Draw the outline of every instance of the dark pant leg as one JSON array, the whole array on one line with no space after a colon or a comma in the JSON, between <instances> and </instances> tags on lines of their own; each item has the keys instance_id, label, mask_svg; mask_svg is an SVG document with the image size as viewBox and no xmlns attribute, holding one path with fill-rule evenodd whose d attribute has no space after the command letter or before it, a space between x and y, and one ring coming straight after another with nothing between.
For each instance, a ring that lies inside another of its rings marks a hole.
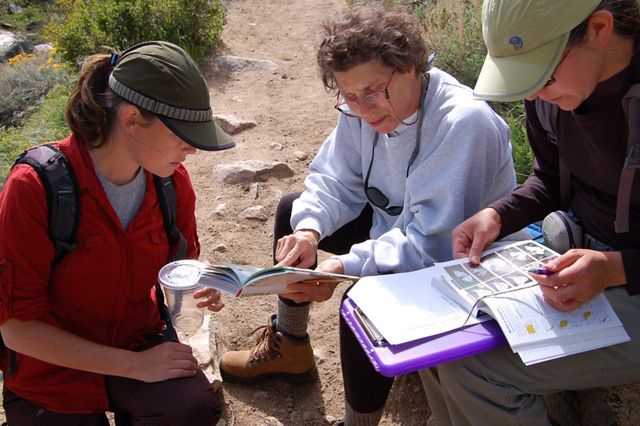
<instances>
[{"instance_id":1,"label":"dark pant leg","mask_svg":"<svg viewBox=\"0 0 640 426\"><path fill-rule=\"evenodd\" d=\"M373 367L350 329L342 317L340 315L340 338L341 360L346 399L351 407L359 412L368 413L383 408L394 379L380 375ZM372 226L372 208L367 204L360 216L336 231L319 242L319 249L335 254L347 254L353 245L369 239L369 233ZM276 212L274 228L274 255L276 242L281 238L293 232L290 222L293 201L299 197L301 193L291 193L282 198ZM281 299L285 303L296 306L295 303L286 299Z\"/></svg>"},{"instance_id":2,"label":"dark pant leg","mask_svg":"<svg viewBox=\"0 0 640 426\"><path fill-rule=\"evenodd\" d=\"M365 241L369 238L369 234L372 224L372 208L367 204L358 218L357 218L340 228L331 235L326 237L320 241L318 247L322 250L334 254L345 254L349 252L352 245ZM293 231L290 223L292 210L292 205L295 200L300 197L301 192L294 192L286 195L281 199L275 213L274 224L273 257L275 265L275 252L277 241L284 236L290 235ZM290 306L301 306L309 304L309 302L297 303L284 298L279 298L286 304ZM313 264L310 269L316 268L317 264Z\"/></svg>"},{"instance_id":3,"label":"dark pant leg","mask_svg":"<svg viewBox=\"0 0 640 426\"><path fill-rule=\"evenodd\" d=\"M383 408L393 383L394 379L382 375L375 370L344 318L340 315L339 331L340 341L340 353L343 378L346 399L351 408L360 413L371 413ZM343 301L348 293L344 292Z\"/></svg>"},{"instance_id":4,"label":"dark pant leg","mask_svg":"<svg viewBox=\"0 0 640 426\"><path fill-rule=\"evenodd\" d=\"M175 379L153 383L147 383L137 380L122 377L106 376L105 382L111 409L115 414L116 426L161 426L206 426L215 425L221 416L218 399L203 371L199 367L195 376ZM172 336L158 335L149 338L146 344L135 350L141 351L169 341Z\"/></svg>"},{"instance_id":5,"label":"dark pant leg","mask_svg":"<svg viewBox=\"0 0 640 426\"><path fill-rule=\"evenodd\" d=\"M81 414L72 414L56 413L33 404L27 400L18 396L3 386L3 404L8 425L13 426L110 426L105 413Z\"/></svg>"},{"instance_id":6,"label":"dark pant leg","mask_svg":"<svg viewBox=\"0 0 640 426\"><path fill-rule=\"evenodd\" d=\"M220 417L217 397L204 373L199 368L197 374L191 377L175 379L154 383L146 383L141 381L119 377L110 376L105 379L112 411L117 412L120 419L130 418L131 425L168 426L210 426L216 424Z\"/></svg>"}]
</instances>

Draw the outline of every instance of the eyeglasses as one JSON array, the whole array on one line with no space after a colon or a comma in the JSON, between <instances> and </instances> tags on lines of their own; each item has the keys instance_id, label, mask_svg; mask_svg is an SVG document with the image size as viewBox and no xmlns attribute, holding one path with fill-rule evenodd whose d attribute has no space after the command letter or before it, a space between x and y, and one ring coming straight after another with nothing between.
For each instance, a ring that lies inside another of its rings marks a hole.
<instances>
[{"instance_id":1,"label":"eyeglasses","mask_svg":"<svg viewBox=\"0 0 640 426\"><path fill-rule=\"evenodd\" d=\"M361 98L346 98L342 97L341 92L338 91L336 98L336 105L333 107L342 113L350 117L360 117L353 112L362 105L366 105L370 106L389 99L388 87L395 73L395 68L386 83L384 89L379 91L375 91Z\"/></svg>"},{"instance_id":2,"label":"eyeglasses","mask_svg":"<svg viewBox=\"0 0 640 426\"><path fill-rule=\"evenodd\" d=\"M564 54L561 59L556 66L551 76L543 86L543 88L545 88L555 83L556 82L555 75L557 72L560 66L566 58L568 55L571 49L571 47L569 47L564 53Z\"/></svg>"},{"instance_id":3,"label":"eyeglasses","mask_svg":"<svg viewBox=\"0 0 640 426\"><path fill-rule=\"evenodd\" d=\"M367 198L370 203L392 216L396 216L400 215L403 209L403 206L389 206L389 199L382 191L375 187L370 186L368 184L374 158L375 150L378 140L378 134L377 132L373 143L372 154L366 177L364 183L364 191Z\"/></svg>"}]
</instances>

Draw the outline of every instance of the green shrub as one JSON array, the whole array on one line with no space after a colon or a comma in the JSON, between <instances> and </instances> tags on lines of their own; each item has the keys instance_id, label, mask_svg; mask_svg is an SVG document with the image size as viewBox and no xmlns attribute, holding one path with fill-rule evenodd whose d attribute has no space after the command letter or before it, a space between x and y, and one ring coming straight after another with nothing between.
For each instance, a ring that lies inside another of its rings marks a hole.
<instances>
[{"instance_id":1,"label":"green shrub","mask_svg":"<svg viewBox=\"0 0 640 426\"><path fill-rule=\"evenodd\" d=\"M46 142L60 140L68 135L69 130L64 118L65 107L71 91L71 86L56 86L49 93L37 111L20 127L12 127L0 132L0 188L1 188L17 155L25 149L34 145Z\"/></svg>"},{"instance_id":2,"label":"green shrub","mask_svg":"<svg viewBox=\"0 0 640 426\"><path fill-rule=\"evenodd\" d=\"M404 0L404 3L409 4L424 23L425 37L429 46L436 54L434 65L456 77L462 83L470 87L474 87L486 55L486 48L483 42L481 20L481 0ZM503 118L511 128L511 139L516 174L519 184L530 174L533 155L528 144L524 124L524 115L521 101L508 103L492 103L491 105Z\"/></svg>"},{"instance_id":3,"label":"green shrub","mask_svg":"<svg viewBox=\"0 0 640 426\"><path fill-rule=\"evenodd\" d=\"M226 22L226 10L219 0L57 0L58 11L45 29L45 33L63 52L65 60L76 64L85 56L101 51L106 46L121 51L139 42L150 40L162 40L172 42L179 45L189 52L196 61L202 59L206 53L221 43L221 32Z\"/></svg>"},{"instance_id":4,"label":"green shrub","mask_svg":"<svg viewBox=\"0 0 640 426\"><path fill-rule=\"evenodd\" d=\"M532 171L533 153L528 143L526 132L524 111L521 103L506 104L512 107L503 111L502 115L509 126L511 131L511 137L512 153L514 161L514 165L517 181L519 184L525 181Z\"/></svg>"},{"instance_id":5,"label":"green shrub","mask_svg":"<svg viewBox=\"0 0 640 426\"><path fill-rule=\"evenodd\" d=\"M67 69L61 65L56 52L52 51L32 54L20 54L10 59L6 65L0 67L0 128L17 125L26 119L37 107L51 88L57 85L67 85L73 80Z\"/></svg>"}]
</instances>

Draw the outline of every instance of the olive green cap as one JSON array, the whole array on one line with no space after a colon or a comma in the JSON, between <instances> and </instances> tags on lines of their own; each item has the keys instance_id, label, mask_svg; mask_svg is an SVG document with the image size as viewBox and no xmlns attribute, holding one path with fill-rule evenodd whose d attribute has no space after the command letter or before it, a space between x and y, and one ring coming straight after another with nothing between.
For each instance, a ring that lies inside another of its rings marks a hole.
<instances>
[{"instance_id":1,"label":"olive green cap","mask_svg":"<svg viewBox=\"0 0 640 426\"><path fill-rule=\"evenodd\" d=\"M591 15L602 0L485 0L483 4L482 17L483 36L488 52L474 89L475 98L493 101L513 101L529 97L541 89L550 78L563 56L571 31Z\"/></svg>"},{"instance_id":2,"label":"olive green cap","mask_svg":"<svg viewBox=\"0 0 640 426\"><path fill-rule=\"evenodd\" d=\"M132 104L157 115L162 122L179 137L192 146L207 151L228 149L235 145L230 136L220 129L213 119L207 83L194 61L183 49L172 43L160 41L148 41L129 48L118 57L109 80L109 87L117 94Z\"/></svg>"}]
</instances>

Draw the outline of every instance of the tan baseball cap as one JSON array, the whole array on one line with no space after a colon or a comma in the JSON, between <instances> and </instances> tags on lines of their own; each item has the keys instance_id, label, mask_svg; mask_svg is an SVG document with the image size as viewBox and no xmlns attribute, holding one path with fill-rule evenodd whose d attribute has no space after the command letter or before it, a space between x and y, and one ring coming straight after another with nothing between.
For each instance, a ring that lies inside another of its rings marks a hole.
<instances>
[{"instance_id":1,"label":"tan baseball cap","mask_svg":"<svg viewBox=\"0 0 640 426\"><path fill-rule=\"evenodd\" d=\"M482 17L483 36L488 52L473 92L476 98L493 101L514 101L528 97L540 90L552 75L564 52L571 30L587 19L602 0L485 0L483 4Z\"/></svg>"}]
</instances>

